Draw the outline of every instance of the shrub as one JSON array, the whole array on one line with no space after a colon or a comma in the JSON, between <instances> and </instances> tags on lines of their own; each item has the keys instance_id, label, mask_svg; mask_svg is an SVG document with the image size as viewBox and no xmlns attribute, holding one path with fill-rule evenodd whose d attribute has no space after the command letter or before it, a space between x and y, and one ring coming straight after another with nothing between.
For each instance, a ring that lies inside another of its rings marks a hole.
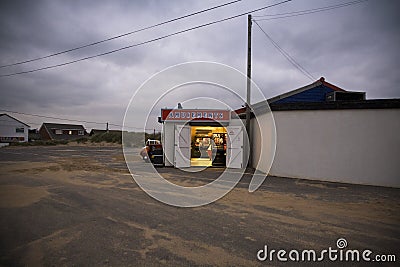
<instances>
[{"instance_id":1,"label":"shrub","mask_svg":"<svg viewBox=\"0 0 400 267\"><path fill-rule=\"evenodd\" d=\"M79 138L75 140L78 144L83 143L85 144L89 139L88 137L83 137Z\"/></svg>"},{"instance_id":2,"label":"shrub","mask_svg":"<svg viewBox=\"0 0 400 267\"><path fill-rule=\"evenodd\" d=\"M37 141L28 142L24 142L18 143L20 142L10 143L10 146L50 146L62 144L68 144L68 141L66 140L35 140Z\"/></svg>"},{"instance_id":3,"label":"shrub","mask_svg":"<svg viewBox=\"0 0 400 267\"><path fill-rule=\"evenodd\" d=\"M144 145L145 139L145 135L144 133L134 132L127 132L125 133L124 134L124 145L128 146L129 147L143 147Z\"/></svg>"},{"instance_id":4,"label":"shrub","mask_svg":"<svg viewBox=\"0 0 400 267\"><path fill-rule=\"evenodd\" d=\"M107 132L109 133L104 133L96 134L91 137L91 142L97 143L102 142L113 143L117 143L121 144L122 142L122 134L119 132Z\"/></svg>"},{"instance_id":5,"label":"shrub","mask_svg":"<svg viewBox=\"0 0 400 267\"><path fill-rule=\"evenodd\" d=\"M18 142L11 142L10 141L9 146L30 146L33 144L29 142L20 142L22 143Z\"/></svg>"}]
</instances>

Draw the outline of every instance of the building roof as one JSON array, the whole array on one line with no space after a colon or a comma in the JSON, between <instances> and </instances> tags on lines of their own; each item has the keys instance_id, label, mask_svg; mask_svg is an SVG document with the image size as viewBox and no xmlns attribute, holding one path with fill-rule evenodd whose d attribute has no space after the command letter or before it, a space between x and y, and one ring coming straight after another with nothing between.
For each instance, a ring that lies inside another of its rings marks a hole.
<instances>
[{"instance_id":1,"label":"building roof","mask_svg":"<svg viewBox=\"0 0 400 267\"><path fill-rule=\"evenodd\" d=\"M54 123L43 123L42 125L49 129L54 129L71 130L85 130L85 127L84 129L83 125L66 124Z\"/></svg>"},{"instance_id":2,"label":"building roof","mask_svg":"<svg viewBox=\"0 0 400 267\"><path fill-rule=\"evenodd\" d=\"M12 119L20 123L26 125L24 126L31 127L29 125L11 116L5 113L1 114L0 113L0 117L5 116L7 116Z\"/></svg>"},{"instance_id":3,"label":"building roof","mask_svg":"<svg viewBox=\"0 0 400 267\"><path fill-rule=\"evenodd\" d=\"M322 77L317 81L308 85L260 102L252 105L252 116L262 114L268 110L274 111L307 110L358 109L396 109L400 108L400 99L379 99L365 100L365 93L347 91L334 85L329 83ZM332 92L364 94L364 99L352 100L341 100L327 101L326 95ZM246 109L244 107L234 111L243 118Z\"/></svg>"},{"instance_id":4,"label":"building roof","mask_svg":"<svg viewBox=\"0 0 400 267\"><path fill-rule=\"evenodd\" d=\"M326 98L326 94L334 91L347 92L343 89L330 83L326 82L324 77L321 77L320 79L308 85L302 87L274 97L269 99L268 98L268 103L272 104L273 103L284 103L305 102L324 102Z\"/></svg>"},{"instance_id":5,"label":"building roof","mask_svg":"<svg viewBox=\"0 0 400 267\"><path fill-rule=\"evenodd\" d=\"M344 109L396 109L400 108L400 99L373 99L371 100L349 101L332 101L321 103L315 102L293 103L284 103L276 104L274 103L270 104L270 109L273 111L278 111L301 110L330 110L337 109L335 110Z\"/></svg>"},{"instance_id":6,"label":"building roof","mask_svg":"<svg viewBox=\"0 0 400 267\"><path fill-rule=\"evenodd\" d=\"M108 132L111 133L122 133L122 131L120 130L111 130L97 129L93 129L91 130L89 135L91 136L95 134L100 134Z\"/></svg>"},{"instance_id":7,"label":"building roof","mask_svg":"<svg viewBox=\"0 0 400 267\"><path fill-rule=\"evenodd\" d=\"M258 116L265 113L269 111L284 111L319 110L330 110L369 109L400 109L400 99L374 99L370 100L350 101L338 101L316 102L305 102L283 103L272 103L267 105L267 101L262 101L252 105L252 110L251 117ZM245 109L240 109L236 111L243 120L245 117Z\"/></svg>"}]
</instances>

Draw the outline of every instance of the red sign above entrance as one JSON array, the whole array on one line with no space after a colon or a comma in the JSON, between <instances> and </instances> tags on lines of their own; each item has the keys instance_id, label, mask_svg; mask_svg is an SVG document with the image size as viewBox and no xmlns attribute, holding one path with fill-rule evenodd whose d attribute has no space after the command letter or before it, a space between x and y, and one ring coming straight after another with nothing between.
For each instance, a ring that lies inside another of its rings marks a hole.
<instances>
[{"instance_id":1,"label":"red sign above entrance","mask_svg":"<svg viewBox=\"0 0 400 267\"><path fill-rule=\"evenodd\" d=\"M230 110L221 110L199 109L161 109L161 117L162 121L206 121L229 122L230 118Z\"/></svg>"}]
</instances>

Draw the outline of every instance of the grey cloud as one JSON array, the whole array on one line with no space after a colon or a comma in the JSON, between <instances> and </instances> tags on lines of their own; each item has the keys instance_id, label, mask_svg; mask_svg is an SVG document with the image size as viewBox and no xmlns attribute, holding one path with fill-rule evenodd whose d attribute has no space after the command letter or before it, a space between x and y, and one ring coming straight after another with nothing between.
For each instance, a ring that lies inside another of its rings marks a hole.
<instances>
[{"instance_id":1,"label":"grey cloud","mask_svg":"<svg viewBox=\"0 0 400 267\"><path fill-rule=\"evenodd\" d=\"M145 45L102 57L51 70L0 79L0 89L4 96L0 100L0 106L23 112L49 114L60 116L64 114L84 120L106 121L122 123L124 111L133 93L147 78L169 66L188 61L217 61L234 67L246 73L247 17L242 17L228 22L221 23ZM400 6L398 1L371 1L353 6L299 17L261 22L263 28L291 55L317 78L324 75L328 81L350 90L366 90L369 98L400 97L398 69L400 68L399 35L400 20L397 14ZM52 1L0 1L0 65L45 55L110 37L218 4L214 1ZM50 59L21 66L0 69L0 74L30 69L77 59L140 42L265 5L265 1L242 1L241 3L168 25ZM311 82L297 70L277 51L254 25L253 30L253 78L268 98L302 86ZM342 3L333 1L295 1L257 14L275 14ZM175 99L171 99L170 107L176 105ZM27 118L40 123L41 118Z\"/></svg>"}]
</instances>

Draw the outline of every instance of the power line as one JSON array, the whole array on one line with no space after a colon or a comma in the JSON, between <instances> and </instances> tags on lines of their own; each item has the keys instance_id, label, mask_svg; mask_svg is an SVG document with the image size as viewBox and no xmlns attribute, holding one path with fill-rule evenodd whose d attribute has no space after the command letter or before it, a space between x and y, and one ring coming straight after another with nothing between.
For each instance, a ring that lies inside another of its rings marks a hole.
<instances>
[{"instance_id":1,"label":"power line","mask_svg":"<svg viewBox=\"0 0 400 267\"><path fill-rule=\"evenodd\" d=\"M2 109L0 109L2 111L17 114L31 116L44 118L51 119L55 119L68 121L73 122L79 122L93 124L106 124L102 122L95 122L80 120L75 120L63 118L49 116L34 114L25 113L21 112L14 111Z\"/></svg>"},{"instance_id":2,"label":"power line","mask_svg":"<svg viewBox=\"0 0 400 267\"><path fill-rule=\"evenodd\" d=\"M4 122L10 122L10 120L1 119L1 116L0 118L0 122L2 122L1 125L5 126L3 125L12 126L17 126L13 124L12 125L4 124L2 123ZM33 125L31 124L36 125L41 125L41 123L37 123L24 121L25 122L21 122L22 124L26 124Z\"/></svg>"},{"instance_id":3,"label":"power line","mask_svg":"<svg viewBox=\"0 0 400 267\"><path fill-rule=\"evenodd\" d=\"M21 125L11 124L6 124L2 122L0 124L2 126L11 126L18 127ZM41 125L39 124L27 122L25 123L30 127L32 125Z\"/></svg>"},{"instance_id":4,"label":"power line","mask_svg":"<svg viewBox=\"0 0 400 267\"><path fill-rule=\"evenodd\" d=\"M2 68L19 65L36 61L56 56L74 51L85 48L103 43L120 38L137 33L170 23L203 13L216 9L230 5L241 1L243 0L237 0L229 2L219 5L192 13L188 14L172 19L162 22L149 26L136 30L115 36L102 40L91 43L73 48L58 52L44 56L39 57L14 63L0 66Z\"/></svg>"},{"instance_id":5,"label":"power line","mask_svg":"<svg viewBox=\"0 0 400 267\"><path fill-rule=\"evenodd\" d=\"M201 28L222 22L234 19L248 14L266 9L286 3L293 0L286 0L270 5L266 6L246 12L236 15L222 19L203 24L183 30L145 41L135 44L127 46L117 49L102 53L91 56L89 56L75 60L45 67L33 69L31 70L13 73L0 75L0 77L6 77L35 72L59 67L68 65L82 61L111 54L114 53L131 48L139 46L161 40L170 37Z\"/></svg>"},{"instance_id":6,"label":"power line","mask_svg":"<svg viewBox=\"0 0 400 267\"><path fill-rule=\"evenodd\" d=\"M58 117L50 116L35 114L20 112L3 109L0 109L0 111L16 114L24 115L29 116L44 118L50 119L61 120L71 122L77 122L91 124L105 125L107 123L105 122L97 122L82 120L77 120L64 118ZM136 127L124 125L109 123L110 126L115 126L123 128L128 128L133 129L151 131L155 129L153 128L146 128L144 129L140 127ZM30 123L33 124L38 124L36 123Z\"/></svg>"},{"instance_id":7,"label":"power line","mask_svg":"<svg viewBox=\"0 0 400 267\"><path fill-rule=\"evenodd\" d=\"M265 17L269 17L271 18L257 19L259 21L263 21L279 19L287 18L292 17L299 16L316 13L330 10L349 6L362 3L367 1L369 0L358 0L356 1L355 1L329 6L317 8L305 10L296 11L292 12L277 14L256 15L252 16L260 18Z\"/></svg>"},{"instance_id":8,"label":"power line","mask_svg":"<svg viewBox=\"0 0 400 267\"><path fill-rule=\"evenodd\" d=\"M287 52L276 43L263 29L257 22L256 20L253 20L255 23L264 34L283 56L295 67L303 74L308 78L313 81L316 80L315 77L302 66Z\"/></svg>"}]
</instances>

